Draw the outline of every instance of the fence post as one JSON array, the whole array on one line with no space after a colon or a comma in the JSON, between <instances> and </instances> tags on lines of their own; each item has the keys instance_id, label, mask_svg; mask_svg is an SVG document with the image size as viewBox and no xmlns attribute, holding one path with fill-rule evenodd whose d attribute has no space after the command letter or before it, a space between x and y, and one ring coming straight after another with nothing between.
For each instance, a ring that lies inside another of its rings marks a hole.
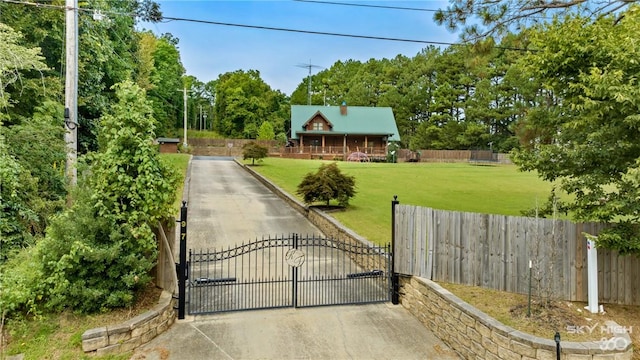
<instances>
[{"instance_id":1,"label":"fence post","mask_svg":"<svg viewBox=\"0 0 640 360\"><path fill-rule=\"evenodd\" d=\"M180 213L180 247L178 279L178 290L179 294L178 303L178 319L185 319L186 286L186 280L188 276L187 271L186 249L187 237L187 208L186 201L183 200Z\"/></svg>"},{"instance_id":2,"label":"fence post","mask_svg":"<svg viewBox=\"0 0 640 360\"><path fill-rule=\"evenodd\" d=\"M391 203L391 212L392 210L391 219L392 224L391 229L392 232L391 237L391 272L392 294L391 298L392 304L396 305L399 304L399 279L398 275L395 270L395 259L396 253L395 234L396 232L395 209L399 202L396 195L395 194Z\"/></svg>"}]
</instances>

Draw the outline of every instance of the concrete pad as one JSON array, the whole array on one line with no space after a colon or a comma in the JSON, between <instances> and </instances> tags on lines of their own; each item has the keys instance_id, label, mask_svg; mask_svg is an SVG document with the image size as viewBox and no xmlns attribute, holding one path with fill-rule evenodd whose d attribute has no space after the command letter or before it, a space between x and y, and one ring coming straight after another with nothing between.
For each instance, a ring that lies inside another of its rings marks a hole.
<instances>
[{"instance_id":1,"label":"concrete pad","mask_svg":"<svg viewBox=\"0 0 640 360\"><path fill-rule=\"evenodd\" d=\"M137 350L133 358L137 360L174 359L369 359L460 359L457 355L431 333L414 317L399 305L383 304L366 305L254 311L238 312L198 317L176 322L170 330Z\"/></svg>"}]
</instances>

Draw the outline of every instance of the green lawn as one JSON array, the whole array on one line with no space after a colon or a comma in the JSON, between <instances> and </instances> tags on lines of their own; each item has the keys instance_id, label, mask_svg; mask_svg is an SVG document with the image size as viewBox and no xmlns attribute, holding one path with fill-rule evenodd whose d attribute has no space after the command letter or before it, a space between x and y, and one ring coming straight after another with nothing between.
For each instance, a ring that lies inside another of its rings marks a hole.
<instances>
[{"instance_id":1,"label":"green lawn","mask_svg":"<svg viewBox=\"0 0 640 360\"><path fill-rule=\"evenodd\" d=\"M330 214L343 224L371 241L380 244L384 244L390 241L391 224L390 217L391 201L396 194L401 204L408 204L447 210L521 216L521 211L535 208L537 203L543 204L548 197L552 186L538 178L536 174L521 172L513 165L480 166L463 163L370 163L338 162L340 168L345 174L355 176L357 195L351 200L349 210ZM267 158L253 169L267 177L290 194L295 194L297 186L306 173L316 171L323 161Z\"/></svg>"}]
</instances>

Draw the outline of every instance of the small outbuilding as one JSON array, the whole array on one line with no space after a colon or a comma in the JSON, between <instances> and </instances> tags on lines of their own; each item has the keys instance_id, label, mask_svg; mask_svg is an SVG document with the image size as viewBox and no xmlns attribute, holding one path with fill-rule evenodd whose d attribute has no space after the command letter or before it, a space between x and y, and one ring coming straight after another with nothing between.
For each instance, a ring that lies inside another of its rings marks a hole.
<instances>
[{"instance_id":1,"label":"small outbuilding","mask_svg":"<svg viewBox=\"0 0 640 360\"><path fill-rule=\"evenodd\" d=\"M156 139L156 141L159 145L160 154L161 153L177 153L178 151L178 145L181 139L177 138L167 138L161 137Z\"/></svg>"}]
</instances>

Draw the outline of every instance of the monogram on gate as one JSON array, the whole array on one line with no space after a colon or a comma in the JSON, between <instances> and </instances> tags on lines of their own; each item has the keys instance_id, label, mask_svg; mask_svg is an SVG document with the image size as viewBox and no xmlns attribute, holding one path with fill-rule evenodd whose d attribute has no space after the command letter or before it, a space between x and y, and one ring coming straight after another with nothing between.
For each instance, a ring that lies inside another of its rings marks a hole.
<instances>
[{"instance_id":1,"label":"monogram on gate","mask_svg":"<svg viewBox=\"0 0 640 360\"><path fill-rule=\"evenodd\" d=\"M298 249L289 249L285 255L285 259L290 266L293 267L300 267L305 261L305 253L302 251Z\"/></svg>"}]
</instances>

